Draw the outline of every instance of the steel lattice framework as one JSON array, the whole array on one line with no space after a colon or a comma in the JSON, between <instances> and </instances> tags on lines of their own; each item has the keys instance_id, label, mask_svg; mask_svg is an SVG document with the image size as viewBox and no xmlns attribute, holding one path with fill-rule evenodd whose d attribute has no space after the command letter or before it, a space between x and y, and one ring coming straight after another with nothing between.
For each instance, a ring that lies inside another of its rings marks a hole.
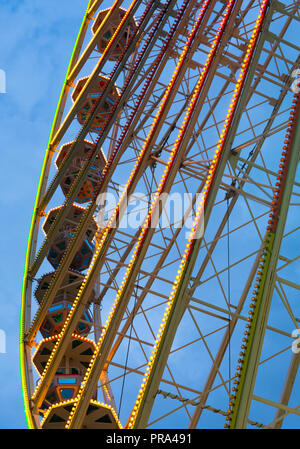
<instances>
[{"instance_id":1,"label":"steel lattice framework","mask_svg":"<svg viewBox=\"0 0 300 449\"><path fill-rule=\"evenodd\" d=\"M24 274L21 319L21 371L26 414L29 428L236 428L290 428L299 426L298 333L300 314L298 300L299 288L299 169L300 139L298 70L299 66L299 1L255 0L141 0L108 2L96 0L89 2L69 64L47 146L31 224Z\"/></svg>"}]
</instances>

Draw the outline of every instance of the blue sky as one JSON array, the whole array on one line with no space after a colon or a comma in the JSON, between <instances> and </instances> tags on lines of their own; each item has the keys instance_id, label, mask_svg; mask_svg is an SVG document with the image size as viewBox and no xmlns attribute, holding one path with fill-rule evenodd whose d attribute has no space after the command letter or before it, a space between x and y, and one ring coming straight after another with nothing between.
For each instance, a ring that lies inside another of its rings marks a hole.
<instances>
[{"instance_id":1,"label":"blue sky","mask_svg":"<svg viewBox=\"0 0 300 449\"><path fill-rule=\"evenodd\" d=\"M53 0L46 2L39 0L0 0L0 30L1 38L0 67L6 74L6 94L0 94L1 131L0 135L2 195L0 197L1 208L0 237L1 258L0 327L6 334L6 354L0 353L0 428L25 428L26 424L23 406L19 369L19 325L22 281L27 241L35 195L52 121L72 50L87 3L87 0Z\"/></svg>"},{"instance_id":2,"label":"blue sky","mask_svg":"<svg viewBox=\"0 0 300 449\"><path fill-rule=\"evenodd\" d=\"M0 328L6 333L6 354L0 353L0 428L25 428L26 424L23 406L19 370L19 324L22 281L26 247L32 211L42 163L54 113L72 50L87 3L83 0L52 0L48 2L37 0L0 0L0 31L1 39L0 68L6 72L6 94L0 94L0 110L1 122L0 145L1 151L0 178L2 194L0 198L1 218L0 246L1 250Z\"/></svg>"}]
</instances>

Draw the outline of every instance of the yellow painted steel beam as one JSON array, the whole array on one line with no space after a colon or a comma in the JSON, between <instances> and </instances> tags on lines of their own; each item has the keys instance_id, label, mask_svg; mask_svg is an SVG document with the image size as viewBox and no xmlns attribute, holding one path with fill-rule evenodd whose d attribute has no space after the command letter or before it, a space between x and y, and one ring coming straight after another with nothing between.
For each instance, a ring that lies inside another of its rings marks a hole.
<instances>
[{"instance_id":1,"label":"yellow painted steel beam","mask_svg":"<svg viewBox=\"0 0 300 449\"><path fill-rule=\"evenodd\" d=\"M256 24L243 63L242 67L219 140L215 154L208 173L205 187L200 200L189 239L179 267L175 281L167 304L166 311L159 330L137 399L126 426L128 428L145 428L153 405L155 396L167 359L175 333L180 321L185 308L185 302L184 300L187 283L190 278L197 255L199 246L202 239L197 234L202 224L202 216L205 209L204 222L204 228L206 227L218 187L220 178L224 170L230 149L226 144L230 132L234 114L238 106L238 102L240 97L250 63L261 27ZM262 0L261 6L267 4L267 0ZM228 1L227 8L230 3ZM225 153L222 151L226 149Z\"/></svg>"},{"instance_id":2,"label":"yellow painted steel beam","mask_svg":"<svg viewBox=\"0 0 300 449\"><path fill-rule=\"evenodd\" d=\"M291 111L290 122L286 139L288 143L284 145L283 155L278 174L280 181L280 186L275 190L273 203L269 223L264 240L265 248L257 275L258 282L255 286L255 293L252 299L251 309L249 313L249 319L242 347L244 352L241 358L236 377L233 397L230 403L232 409L228 419L230 428L245 428L253 398L253 394L266 328L276 280L276 269L288 211L299 159L300 147L300 124L299 120L300 108L300 94L295 94Z\"/></svg>"},{"instance_id":3,"label":"yellow painted steel beam","mask_svg":"<svg viewBox=\"0 0 300 449\"><path fill-rule=\"evenodd\" d=\"M118 328L131 295L135 278L154 231L153 227L149 225L155 215L157 219L157 210L159 207L159 203L158 199L161 194L169 191L181 162L179 155L179 150L183 153L189 140L202 103L197 102L199 95L202 90L207 75L215 54L219 41L216 40L214 45L207 59L207 63L202 72L196 88L197 96L194 92L193 98L187 108L186 117L166 166L165 171L158 188L139 237L138 242L133 251L133 254L117 296L115 300L115 305L114 310L111 314L111 319L105 335L99 341L99 347L95 356L89 367L87 377L83 383L82 391L71 414L69 427L79 427L81 423L79 419L84 415L84 411L87 406L91 395L107 359L108 353L113 341L112 338ZM202 13L198 18L198 25L200 24L205 12L204 5ZM187 41L184 52L188 50L190 44ZM192 41L196 26L191 34L190 39ZM179 61L184 60L184 55L181 55ZM193 45L198 45L197 40Z\"/></svg>"}]
</instances>

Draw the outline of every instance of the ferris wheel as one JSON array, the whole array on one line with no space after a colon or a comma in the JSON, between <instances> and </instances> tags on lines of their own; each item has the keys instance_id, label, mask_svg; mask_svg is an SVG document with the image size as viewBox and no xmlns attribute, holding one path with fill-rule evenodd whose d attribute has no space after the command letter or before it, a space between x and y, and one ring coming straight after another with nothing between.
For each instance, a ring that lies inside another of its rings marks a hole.
<instances>
[{"instance_id":1,"label":"ferris wheel","mask_svg":"<svg viewBox=\"0 0 300 449\"><path fill-rule=\"evenodd\" d=\"M299 99L300 86L299 29L299 1L237 0L141 0L108 2L96 0L89 1L69 64L50 133L34 207L26 257L22 297L20 343L22 388L28 427L33 428L143 429L148 428L290 428L299 426L299 317L299 169L300 144Z\"/></svg>"}]
</instances>

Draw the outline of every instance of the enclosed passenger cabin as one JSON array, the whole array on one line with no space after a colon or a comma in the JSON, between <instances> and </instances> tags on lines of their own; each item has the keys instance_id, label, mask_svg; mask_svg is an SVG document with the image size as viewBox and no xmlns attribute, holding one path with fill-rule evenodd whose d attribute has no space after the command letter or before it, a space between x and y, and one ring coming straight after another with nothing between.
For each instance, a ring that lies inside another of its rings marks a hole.
<instances>
[{"instance_id":1,"label":"enclosed passenger cabin","mask_svg":"<svg viewBox=\"0 0 300 449\"><path fill-rule=\"evenodd\" d=\"M76 205L72 205L67 215L53 240L47 256L48 261L50 262L54 269L57 269L70 240L72 239L75 234L78 225L86 209ZM92 259L94 248L92 241L98 228L94 218L90 223L83 241L79 249L70 265L70 268L77 271L83 271L87 269ZM43 225L43 229L46 235L48 232L57 215L63 206L60 206L49 211L49 212Z\"/></svg>"},{"instance_id":2,"label":"enclosed passenger cabin","mask_svg":"<svg viewBox=\"0 0 300 449\"><path fill-rule=\"evenodd\" d=\"M46 410L52 405L66 400L75 398L78 393L82 380L82 375L55 375L51 383L48 391L42 405L42 410Z\"/></svg>"},{"instance_id":3,"label":"enclosed passenger cabin","mask_svg":"<svg viewBox=\"0 0 300 449\"><path fill-rule=\"evenodd\" d=\"M68 301L59 301L49 307L46 317L41 326L40 331L43 337L45 338L59 334L62 330L65 321L70 311L72 306L72 302ZM92 318L87 308L76 325L75 332L80 335L87 335L91 329L92 323Z\"/></svg>"},{"instance_id":4,"label":"enclosed passenger cabin","mask_svg":"<svg viewBox=\"0 0 300 449\"><path fill-rule=\"evenodd\" d=\"M68 346L64 356L47 392L46 396L41 407L41 412L44 412L53 404L66 400L74 398L77 394L86 370L89 365L92 356L95 350L95 343L85 337L74 334ZM33 363L39 374L42 375L58 337L56 336L42 340L39 344L33 356ZM96 399L97 395L95 390L94 399Z\"/></svg>"},{"instance_id":5,"label":"enclosed passenger cabin","mask_svg":"<svg viewBox=\"0 0 300 449\"><path fill-rule=\"evenodd\" d=\"M54 298L53 303L65 300L71 302L73 302L76 297L82 283L83 279L83 275L80 273L75 271L69 270L66 274L63 281ZM48 289L53 278L56 272L54 271L45 274L38 280L38 284L34 292L34 294L39 304L41 304L45 294ZM88 301L88 304L94 301L95 297L94 289Z\"/></svg>"},{"instance_id":6,"label":"enclosed passenger cabin","mask_svg":"<svg viewBox=\"0 0 300 449\"><path fill-rule=\"evenodd\" d=\"M100 99L105 88L108 82L108 78L100 75L92 82L91 91L85 95L81 105L77 113L77 119L82 126L89 118L96 104ZM109 116L109 114L120 96L117 87L112 87L105 98L103 103L89 127L91 132L100 133L104 126ZM72 100L75 102L87 81L89 77L86 77L79 80L72 94Z\"/></svg>"},{"instance_id":7,"label":"enclosed passenger cabin","mask_svg":"<svg viewBox=\"0 0 300 449\"><path fill-rule=\"evenodd\" d=\"M78 273L70 271L66 276L51 305L48 310L46 317L41 326L40 331L43 337L46 338L60 333L65 320L70 310L80 288L82 281L82 276ZM80 335L87 335L91 329L92 323L92 317L87 307L94 298L94 290L90 297L85 310L75 329L75 332ZM55 273L53 272L44 275L39 281L38 287L35 292L35 296L40 304L47 290Z\"/></svg>"},{"instance_id":8,"label":"enclosed passenger cabin","mask_svg":"<svg viewBox=\"0 0 300 449\"><path fill-rule=\"evenodd\" d=\"M60 364L59 369L56 374L78 374L82 375L85 373L95 349L95 343L91 340L83 336L80 336L74 333L71 340L68 345L64 356ZM52 337L43 339L38 345L32 359L34 365L41 376L48 361L50 355L57 341L58 335Z\"/></svg>"},{"instance_id":9,"label":"enclosed passenger cabin","mask_svg":"<svg viewBox=\"0 0 300 449\"><path fill-rule=\"evenodd\" d=\"M82 429L118 429L122 428L121 424L113 408L105 404L92 400L91 400L84 418ZM51 406L45 415L41 423L42 429L64 429L70 415L70 413L75 403L74 399Z\"/></svg>"},{"instance_id":10,"label":"enclosed passenger cabin","mask_svg":"<svg viewBox=\"0 0 300 449\"><path fill-rule=\"evenodd\" d=\"M79 148L76 152L76 156L71 161L64 175L60 185L65 196L67 196L71 186L79 172L86 162L90 158L93 151L93 143L85 140L79 144ZM106 159L101 148L95 161L91 167L75 201L81 204L91 200L96 187L101 175L103 169L106 163ZM63 144L55 162L58 169L60 168L65 158L75 142L75 141Z\"/></svg>"},{"instance_id":11,"label":"enclosed passenger cabin","mask_svg":"<svg viewBox=\"0 0 300 449\"><path fill-rule=\"evenodd\" d=\"M108 44L118 27L120 23L127 11L126 9L118 7L113 12L108 21L107 20L103 27L99 32L99 36L97 40L97 47L100 53L103 53ZM109 53L109 59L114 61L121 56L125 48L129 43L131 38L137 27L137 24L134 18L129 21L129 23L122 34L121 38L118 39L117 43L112 52ZM95 21L92 27L92 31L95 35L101 24L105 18L110 9L109 8L100 11L97 16Z\"/></svg>"}]
</instances>

